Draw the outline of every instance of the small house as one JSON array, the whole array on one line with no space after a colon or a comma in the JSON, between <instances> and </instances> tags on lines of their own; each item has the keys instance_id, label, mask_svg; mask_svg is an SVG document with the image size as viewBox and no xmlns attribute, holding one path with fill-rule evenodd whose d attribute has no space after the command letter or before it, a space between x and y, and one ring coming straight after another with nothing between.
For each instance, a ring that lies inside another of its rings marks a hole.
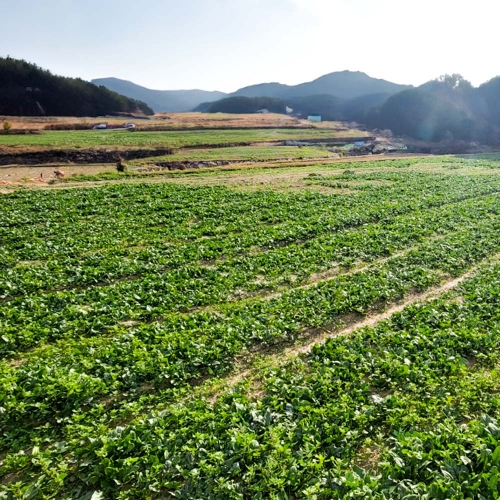
<instances>
[{"instance_id":1,"label":"small house","mask_svg":"<svg viewBox=\"0 0 500 500\"><path fill-rule=\"evenodd\" d=\"M320 115L316 115L310 115L308 116L308 120L312 122L321 122L322 120L322 116Z\"/></svg>"}]
</instances>

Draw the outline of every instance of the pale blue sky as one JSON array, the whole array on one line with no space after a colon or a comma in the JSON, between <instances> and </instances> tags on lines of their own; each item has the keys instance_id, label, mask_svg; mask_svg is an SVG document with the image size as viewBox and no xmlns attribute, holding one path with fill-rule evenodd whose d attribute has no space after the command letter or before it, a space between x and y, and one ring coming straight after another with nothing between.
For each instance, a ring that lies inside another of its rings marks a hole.
<instances>
[{"instance_id":1,"label":"pale blue sky","mask_svg":"<svg viewBox=\"0 0 500 500\"><path fill-rule=\"evenodd\" d=\"M500 8L495 0L288 0L0 0L1 37L0 55L26 59L58 74L88 79L112 76L130 80L147 87L161 89L201 88L207 90L233 91L243 86L269 81L293 84L311 80L326 73L346 69L363 71L375 77L417 85L445 73L460 73L477 85L500 74L500 63L494 52L497 45L497 21Z\"/></svg>"}]
</instances>

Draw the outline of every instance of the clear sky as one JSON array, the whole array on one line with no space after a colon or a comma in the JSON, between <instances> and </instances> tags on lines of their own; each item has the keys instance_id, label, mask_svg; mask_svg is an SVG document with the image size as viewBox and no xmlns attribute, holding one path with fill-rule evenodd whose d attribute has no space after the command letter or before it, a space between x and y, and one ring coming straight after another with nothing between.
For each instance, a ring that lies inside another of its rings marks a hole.
<instances>
[{"instance_id":1,"label":"clear sky","mask_svg":"<svg viewBox=\"0 0 500 500\"><path fill-rule=\"evenodd\" d=\"M476 85L500 74L500 62L495 50L498 45L498 23L500 4L497 0L165 0L0 0L0 55L29 60L58 74L88 79L115 76L155 89L191 89L231 91L250 84L274 81L291 84L312 80L324 74L345 69L366 72L371 76L401 83L417 85L446 73L459 73Z\"/></svg>"}]
</instances>

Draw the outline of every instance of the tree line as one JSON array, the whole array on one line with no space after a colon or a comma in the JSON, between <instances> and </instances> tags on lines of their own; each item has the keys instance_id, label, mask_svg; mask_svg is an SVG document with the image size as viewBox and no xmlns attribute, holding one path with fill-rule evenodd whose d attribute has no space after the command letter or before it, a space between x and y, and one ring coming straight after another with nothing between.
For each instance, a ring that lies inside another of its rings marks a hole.
<instances>
[{"instance_id":1,"label":"tree line","mask_svg":"<svg viewBox=\"0 0 500 500\"><path fill-rule=\"evenodd\" d=\"M476 88L460 75L446 75L414 89L403 91L388 98L384 104L368 111L366 115L366 125L371 128L391 129L395 134L408 136L416 139L432 141L451 140L476 141L487 144L500 144L500 77L496 77Z\"/></svg>"},{"instance_id":2,"label":"tree line","mask_svg":"<svg viewBox=\"0 0 500 500\"><path fill-rule=\"evenodd\" d=\"M294 109L294 113L305 117L312 114L321 114L324 120L339 121L355 121L365 125L371 129L390 129L394 134L427 141L455 140L476 141L486 144L500 145L500 77L496 77L476 88L459 74L442 76L419 87L401 91L395 94L371 94L348 100L344 100L331 95L317 95L284 99L264 97L231 97L212 103L206 103L199 106L197 111L236 113L253 113L263 108L273 112L284 113L287 106Z\"/></svg>"},{"instance_id":3,"label":"tree line","mask_svg":"<svg viewBox=\"0 0 500 500\"><path fill-rule=\"evenodd\" d=\"M121 95L102 86L97 86L81 79L56 76L32 63L7 57L0 59L0 114L16 116L38 116L42 115L59 116L99 116L121 112L130 113L143 113L151 116L154 112L147 104Z\"/></svg>"}]
</instances>

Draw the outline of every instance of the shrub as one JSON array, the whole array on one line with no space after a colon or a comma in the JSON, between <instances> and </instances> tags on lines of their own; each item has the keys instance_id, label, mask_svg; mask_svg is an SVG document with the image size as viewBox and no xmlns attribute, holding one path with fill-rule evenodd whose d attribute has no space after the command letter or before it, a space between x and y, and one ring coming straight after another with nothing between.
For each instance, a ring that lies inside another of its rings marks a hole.
<instances>
[{"instance_id":1,"label":"shrub","mask_svg":"<svg viewBox=\"0 0 500 500\"><path fill-rule=\"evenodd\" d=\"M120 157L116 165L116 170L119 172L125 172L128 170L128 166L121 157Z\"/></svg>"}]
</instances>

